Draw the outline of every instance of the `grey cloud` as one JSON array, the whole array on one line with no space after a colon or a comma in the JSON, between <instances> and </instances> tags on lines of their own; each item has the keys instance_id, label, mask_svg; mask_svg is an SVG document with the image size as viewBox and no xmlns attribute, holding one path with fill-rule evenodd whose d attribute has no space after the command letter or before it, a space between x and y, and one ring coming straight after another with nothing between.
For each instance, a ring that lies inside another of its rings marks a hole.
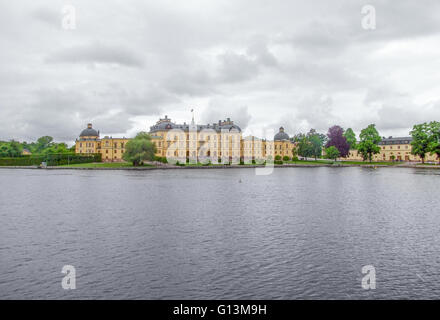
<instances>
[{"instance_id":1,"label":"grey cloud","mask_svg":"<svg viewBox=\"0 0 440 320\"><path fill-rule=\"evenodd\" d=\"M40 7L35 9L31 11L30 16L35 19L48 25L60 27L61 23L61 12L60 7L54 6L50 7ZM59 9L58 11L54 9Z\"/></svg>"},{"instance_id":2,"label":"grey cloud","mask_svg":"<svg viewBox=\"0 0 440 320\"><path fill-rule=\"evenodd\" d=\"M256 61L260 64L269 67L273 67L277 66L278 62L274 54L270 51L268 47L267 40L261 37L256 37L254 41L250 44L247 50L247 54L250 56L254 56L256 57Z\"/></svg>"},{"instance_id":3,"label":"grey cloud","mask_svg":"<svg viewBox=\"0 0 440 320\"><path fill-rule=\"evenodd\" d=\"M226 53L219 55L220 65L219 71L221 80L230 83L244 81L256 77L259 71L256 62L244 54L239 54L232 52L226 52Z\"/></svg>"},{"instance_id":4,"label":"grey cloud","mask_svg":"<svg viewBox=\"0 0 440 320\"><path fill-rule=\"evenodd\" d=\"M373 121L384 131L408 132L413 123L428 120L438 120L438 84L440 78L434 71L438 66L436 58L440 53L440 20L435 16L440 8L440 2L435 0L411 1L372 0L368 2L377 8L377 30L367 32L361 28L361 8L366 1L354 0L326 1L242 0L225 5L222 1L160 2L132 0L126 3L110 0L104 3L78 0L73 3L77 9L77 29L67 32L60 28L60 13L63 4L43 0L38 2L8 3L0 12L0 138L35 138L44 134L71 141L88 121L93 121L100 130L109 134L123 134L146 128L137 126L145 117L152 118L161 114L179 114L184 106L196 105L205 110L204 121L213 122L230 116L242 127L252 128L285 126L289 134L314 128L323 132L335 122L358 131Z\"/></svg>"},{"instance_id":5,"label":"grey cloud","mask_svg":"<svg viewBox=\"0 0 440 320\"><path fill-rule=\"evenodd\" d=\"M231 101L226 101L222 99L213 99L202 115L201 118L202 123L216 123L220 120L225 120L227 117L234 121L235 124L239 125L242 130L245 130L249 124L252 118L248 106L233 106L233 102L232 104Z\"/></svg>"},{"instance_id":6,"label":"grey cloud","mask_svg":"<svg viewBox=\"0 0 440 320\"><path fill-rule=\"evenodd\" d=\"M69 47L55 53L46 58L46 62L53 63L78 63L101 64L114 64L131 67L142 67L144 64L143 59L128 49L119 46L109 45L105 45L97 42L91 44Z\"/></svg>"}]
</instances>

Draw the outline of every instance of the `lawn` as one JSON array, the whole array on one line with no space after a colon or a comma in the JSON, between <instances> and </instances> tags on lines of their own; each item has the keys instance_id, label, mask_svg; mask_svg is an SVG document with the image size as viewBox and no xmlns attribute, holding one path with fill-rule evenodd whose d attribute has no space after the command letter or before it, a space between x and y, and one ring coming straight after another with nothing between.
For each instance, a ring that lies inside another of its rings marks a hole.
<instances>
[{"instance_id":1,"label":"lawn","mask_svg":"<svg viewBox=\"0 0 440 320\"><path fill-rule=\"evenodd\" d=\"M370 163L371 162L365 161L366 162L360 161L338 161L337 163L347 164L360 165L390 165L390 166L394 165L401 164L400 162L374 162L374 161Z\"/></svg>"},{"instance_id":2,"label":"lawn","mask_svg":"<svg viewBox=\"0 0 440 320\"><path fill-rule=\"evenodd\" d=\"M288 161L284 161L284 163L289 164L340 164L345 165L343 164L350 165L396 165L400 163L398 162L371 162L371 163L367 161L363 162L364 161L339 161L323 160L319 160L319 159L315 161L313 160L308 160Z\"/></svg>"},{"instance_id":3,"label":"lawn","mask_svg":"<svg viewBox=\"0 0 440 320\"><path fill-rule=\"evenodd\" d=\"M283 160L283 164L305 164L318 165L323 164L330 165L334 164L349 165L386 165L390 166L399 164L399 162L375 162L349 161L338 161L336 162L328 160L319 160L319 159L315 161L313 160L284 161ZM126 168L135 167L130 163L124 162L106 163L100 162L102 163L87 163L79 164L63 165L58 167L73 168ZM207 166L223 166L223 164L203 164L199 163L195 164L188 164L188 163L183 166L194 166L198 167ZM148 164L144 164L143 167L151 167L154 165ZM246 165L251 165L250 163Z\"/></svg>"},{"instance_id":4,"label":"lawn","mask_svg":"<svg viewBox=\"0 0 440 320\"><path fill-rule=\"evenodd\" d=\"M113 163L109 162L107 163L102 162L98 163L85 163L79 164L63 165L58 167L75 168L120 168L135 167L131 164L133 163L121 162L115 162ZM144 164L143 167L149 167L153 165L148 164Z\"/></svg>"}]
</instances>

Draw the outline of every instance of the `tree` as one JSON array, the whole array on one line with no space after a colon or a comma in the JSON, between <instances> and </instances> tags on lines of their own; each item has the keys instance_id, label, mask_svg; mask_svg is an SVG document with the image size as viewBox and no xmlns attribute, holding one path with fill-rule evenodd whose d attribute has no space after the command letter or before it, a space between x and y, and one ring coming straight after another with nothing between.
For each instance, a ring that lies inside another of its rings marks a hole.
<instances>
[{"instance_id":1,"label":"tree","mask_svg":"<svg viewBox=\"0 0 440 320\"><path fill-rule=\"evenodd\" d=\"M429 123L429 130L431 138L430 141L429 146L429 150L431 154L436 154L440 165L440 122L434 121L433 121Z\"/></svg>"},{"instance_id":2,"label":"tree","mask_svg":"<svg viewBox=\"0 0 440 320\"><path fill-rule=\"evenodd\" d=\"M0 157L17 157L21 156L22 152L22 146L20 142L13 140L12 140L8 142L0 142Z\"/></svg>"},{"instance_id":3,"label":"tree","mask_svg":"<svg viewBox=\"0 0 440 320\"><path fill-rule=\"evenodd\" d=\"M346 140L349 145L350 149L356 149L357 146L356 145L357 142L356 135L352 129L350 128L348 128L343 134L346 139Z\"/></svg>"},{"instance_id":4,"label":"tree","mask_svg":"<svg viewBox=\"0 0 440 320\"><path fill-rule=\"evenodd\" d=\"M46 155L49 154L63 154L72 152L70 151L65 143L51 143L51 145L41 151L40 150L40 154Z\"/></svg>"},{"instance_id":5,"label":"tree","mask_svg":"<svg viewBox=\"0 0 440 320\"><path fill-rule=\"evenodd\" d=\"M333 146L337 148L340 154L340 156L345 157L348 155L350 147L345 136L344 135L344 130L339 126L335 125L329 129L327 134L328 138L327 145L326 143L326 148Z\"/></svg>"},{"instance_id":6,"label":"tree","mask_svg":"<svg viewBox=\"0 0 440 320\"><path fill-rule=\"evenodd\" d=\"M312 156L312 152L310 144L308 139L306 135L302 134L298 134L294 139L298 142L297 153L299 155L302 157L310 157Z\"/></svg>"},{"instance_id":7,"label":"tree","mask_svg":"<svg viewBox=\"0 0 440 320\"><path fill-rule=\"evenodd\" d=\"M339 150L334 146L331 146L325 149L326 156L330 159L334 159L336 161L340 154Z\"/></svg>"},{"instance_id":8,"label":"tree","mask_svg":"<svg viewBox=\"0 0 440 320\"><path fill-rule=\"evenodd\" d=\"M309 140L311 152L312 156L317 160L318 157L321 157L322 153L322 148L323 142L320 136L316 134L312 135L308 138Z\"/></svg>"},{"instance_id":9,"label":"tree","mask_svg":"<svg viewBox=\"0 0 440 320\"><path fill-rule=\"evenodd\" d=\"M368 127L362 130L359 137L360 141L357 148L360 154L362 154L364 160L368 160L371 162L374 154L380 153L380 148L377 144L382 140L378 132L375 127L375 124L370 124Z\"/></svg>"},{"instance_id":10,"label":"tree","mask_svg":"<svg viewBox=\"0 0 440 320\"><path fill-rule=\"evenodd\" d=\"M125 151L122 157L125 161L132 162L134 166L141 165L143 164L143 161L148 160L150 161L153 160L156 152L156 148L154 144L151 140L151 136L144 132L139 132L135 138L126 143Z\"/></svg>"},{"instance_id":11,"label":"tree","mask_svg":"<svg viewBox=\"0 0 440 320\"><path fill-rule=\"evenodd\" d=\"M422 160L423 164L425 160L426 154L430 152L431 147L430 147L432 140L432 135L430 135L430 126L426 123L421 124L413 125L413 129L410 133L413 139L411 142L412 148L411 153L419 156Z\"/></svg>"},{"instance_id":12,"label":"tree","mask_svg":"<svg viewBox=\"0 0 440 320\"><path fill-rule=\"evenodd\" d=\"M49 136L43 136L39 138L38 139L35 146L35 150L31 150L34 151L36 153L40 153L44 150L52 146L53 144L53 138Z\"/></svg>"},{"instance_id":13,"label":"tree","mask_svg":"<svg viewBox=\"0 0 440 320\"><path fill-rule=\"evenodd\" d=\"M325 140L325 135L318 133L312 128L306 135L301 133L296 135L293 140L298 143L297 150L297 154L303 157L314 157L316 161L316 159L321 156L322 152L322 146Z\"/></svg>"},{"instance_id":14,"label":"tree","mask_svg":"<svg viewBox=\"0 0 440 320\"><path fill-rule=\"evenodd\" d=\"M298 153L298 149L296 145L295 147L292 148L292 157L293 159L297 158Z\"/></svg>"}]
</instances>

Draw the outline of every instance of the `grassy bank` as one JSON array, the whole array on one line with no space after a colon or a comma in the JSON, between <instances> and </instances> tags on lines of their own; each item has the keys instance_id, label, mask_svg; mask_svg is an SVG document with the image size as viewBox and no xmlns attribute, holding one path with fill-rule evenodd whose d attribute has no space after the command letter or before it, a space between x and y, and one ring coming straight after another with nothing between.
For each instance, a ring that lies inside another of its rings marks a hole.
<instances>
[{"instance_id":1,"label":"grassy bank","mask_svg":"<svg viewBox=\"0 0 440 320\"><path fill-rule=\"evenodd\" d=\"M63 165L58 167L71 168L126 168L133 167L132 163L120 162L108 163L104 163L100 162L102 163L87 163L81 164ZM153 165L145 164L144 163L143 167L150 167Z\"/></svg>"},{"instance_id":2,"label":"grassy bank","mask_svg":"<svg viewBox=\"0 0 440 320\"><path fill-rule=\"evenodd\" d=\"M283 164L286 165L297 165L299 166L304 165L327 166L335 165L348 166L397 166L403 164L400 162L374 162L350 161L342 161L320 160L299 160L297 161L284 161ZM143 166L139 166L135 167L130 163L124 162L106 163L98 162L93 163L87 163L66 165L56 166L62 168L91 168L89 169L98 168L118 169L129 168L147 168L149 167L154 169L155 165L149 164L144 164ZM187 164L179 166L184 167L224 167L224 164L204 164L200 163L194 164ZM412 167L440 167L439 165L433 164L413 164ZM239 166L239 164L234 164L233 167ZM251 166L254 164L246 164L246 166ZM165 164L162 168L168 168Z\"/></svg>"}]
</instances>

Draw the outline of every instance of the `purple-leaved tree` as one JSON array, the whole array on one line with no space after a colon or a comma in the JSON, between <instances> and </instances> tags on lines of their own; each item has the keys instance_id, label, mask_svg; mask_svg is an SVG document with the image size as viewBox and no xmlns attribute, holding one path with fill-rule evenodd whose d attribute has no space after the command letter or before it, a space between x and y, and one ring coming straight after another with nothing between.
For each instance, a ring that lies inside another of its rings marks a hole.
<instances>
[{"instance_id":1,"label":"purple-leaved tree","mask_svg":"<svg viewBox=\"0 0 440 320\"><path fill-rule=\"evenodd\" d=\"M330 127L327 134L328 138L328 141L326 145L326 148L332 146L336 147L339 151L341 157L345 157L348 155L350 147L349 144L346 139L343 135L344 131L340 126L335 125L335 126Z\"/></svg>"}]
</instances>

